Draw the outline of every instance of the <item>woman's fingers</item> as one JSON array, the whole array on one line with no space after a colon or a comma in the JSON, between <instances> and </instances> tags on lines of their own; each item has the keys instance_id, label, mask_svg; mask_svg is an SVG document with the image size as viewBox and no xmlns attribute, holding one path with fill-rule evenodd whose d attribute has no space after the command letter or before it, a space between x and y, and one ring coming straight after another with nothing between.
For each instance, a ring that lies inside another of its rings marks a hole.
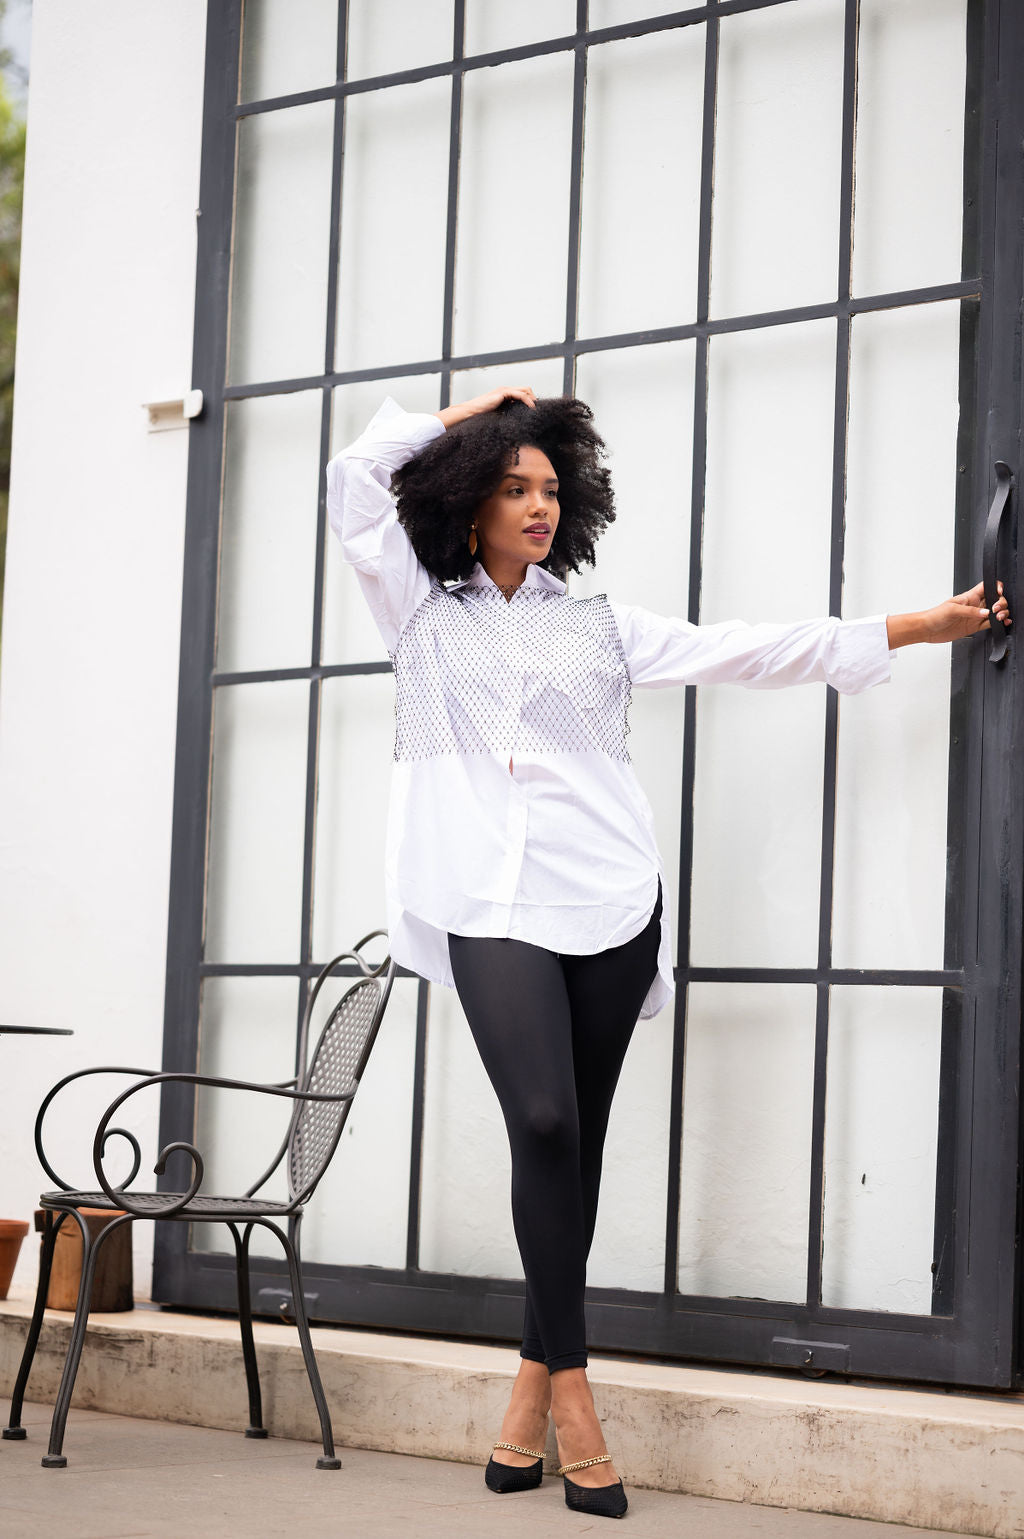
<instances>
[{"instance_id":1,"label":"woman's fingers","mask_svg":"<svg viewBox=\"0 0 1024 1539\"><path fill-rule=\"evenodd\" d=\"M462 404L460 410L469 415L483 414L496 409L507 399L516 399L531 407L536 406L536 396L532 387L498 387Z\"/></svg>"},{"instance_id":2,"label":"woman's fingers","mask_svg":"<svg viewBox=\"0 0 1024 1539\"><path fill-rule=\"evenodd\" d=\"M954 597L953 603L977 610L985 617L985 623L981 628L990 630L989 611L985 604L984 583L979 583L971 589ZM1012 624L1008 610L1008 602L1004 594L1004 585L1000 580L997 584L998 598L992 608L992 613L1006 625Z\"/></svg>"}]
</instances>

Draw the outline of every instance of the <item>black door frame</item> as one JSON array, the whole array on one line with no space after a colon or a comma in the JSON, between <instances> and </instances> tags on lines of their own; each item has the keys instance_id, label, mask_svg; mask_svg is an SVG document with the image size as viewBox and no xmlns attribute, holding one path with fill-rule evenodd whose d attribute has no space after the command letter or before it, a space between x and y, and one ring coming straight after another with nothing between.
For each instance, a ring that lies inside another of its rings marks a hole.
<instances>
[{"instance_id":1,"label":"black door frame","mask_svg":"<svg viewBox=\"0 0 1024 1539\"><path fill-rule=\"evenodd\" d=\"M346 85L303 93L287 101L336 100L326 372L309 379L226 386L227 329L237 124L284 101L237 104L242 0L225 0L208 11L193 379L207 403L190 436L163 1067L188 1071L197 1066L201 980L230 974L291 976L297 981L297 1020L308 981L319 969L311 948L312 874L320 688L324 677L384 670L387 664L319 665L325 509L321 475L312 666L239 675L215 673L215 625L225 401L318 386L323 389L322 465L330 452L330 386L349 380L440 371L446 400L453 368L562 355L568 391L579 352L693 335L699 348L690 618L699 618L699 545L703 492L701 377L710 334L827 315L838 317L836 441L833 512L833 613L841 592L846 379L850 315L899 303L961 298L963 358L956 566L961 588L980 570L982 525L996 458L1021 467L1022 411L1020 309L1024 199L1019 145L1024 141L1024 9L1003 0L970 0L963 282L908 295L849 298L849 238L852 197L857 0L848 0L839 302L733 322L707 320L715 73L706 85L701 277L697 324L599 340L575 337L586 51L593 42L705 22L709 60L715 62L721 17L792 0L720 0L646 22L587 32L587 0L579 0L575 36L487 56L486 66L570 46L575 62L567 323L565 343L469 358L453 357L454 252L463 74L485 63L463 57L464 4L457 0L453 61L389 78L388 84L451 72L453 95L443 347L440 361L332 373ZM808 1304L679 1296L674 1292L686 983L708 977L758 978L753 970L701 969L687 965L689 829L684 816L665 1292L589 1289L588 1318L592 1345L609 1350L1007 1388L1024 1382L1020 1348L1021 984L1024 777L1014 771L1024 686L1012 644L1006 665L992 668L981 641L954 650L950 811L966 828L963 846L951 853L947 916L965 937L962 957L954 943L941 972L892 975L835 970L824 939L817 969L790 970L793 981L815 982L819 996ZM942 984L944 1000L934 1313L924 1316L830 1308L815 1302L820 1281L825 1054L830 984L858 982ZM301 957L299 964L211 964L203 961L202 940L215 688L282 678L309 680L310 703ZM318 1319L514 1341L522 1324L522 1285L516 1281L429 1273L418 1267L418 1219L428 988L419 984L406 1267L306 1266ZM228 1256L191 1252L183 1225L157 1227L153 1298L187 1307L234 1309L233 1265ZM838 702L831 692L826 721L826 787L821 900L824 938L830 897ZM161 1143L193 1136L195 1105L187 1089L168 1086L161 1106ZM688 692L683 801L692 793L695 699ZM285 1288L283 1267L254 1257L254 1290ZM1020 589L1008 548L1005 572L1019 611ZM343 80L345 5L341 5L338 80Z\"/></svg>"}]
</instances>

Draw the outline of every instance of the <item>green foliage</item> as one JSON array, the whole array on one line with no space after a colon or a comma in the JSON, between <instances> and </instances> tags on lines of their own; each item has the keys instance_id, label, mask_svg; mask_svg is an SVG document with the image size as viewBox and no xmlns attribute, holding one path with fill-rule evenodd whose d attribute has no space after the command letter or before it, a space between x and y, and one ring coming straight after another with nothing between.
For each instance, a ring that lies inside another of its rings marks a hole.
<instances>
[{"instance_id":1,"label":"green foliage","mask_svg":"<svg viewBox=\"0 0 1024 1539\"><path fill-rule=\"evenodd\" d=\"M0 78L0 626L2 622L2 607L11 459L11 432L19 278L25 143L25 123Z\"/></svg>"}]
</instances>

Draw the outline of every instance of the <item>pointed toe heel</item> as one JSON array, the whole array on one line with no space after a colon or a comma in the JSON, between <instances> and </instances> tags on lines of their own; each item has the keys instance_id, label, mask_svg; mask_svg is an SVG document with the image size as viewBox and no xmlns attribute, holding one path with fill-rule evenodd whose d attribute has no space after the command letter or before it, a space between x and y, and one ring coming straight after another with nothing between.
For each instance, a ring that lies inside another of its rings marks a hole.
<instances>
[{"instance_id":1,"label":"pointed toe heel","mask_svg":"<svg viewBox=\"0 0 1024 1539\"><path fill-rule=\"evenodd\" d=\"M563 1477L566 1506L572 1510L594 1516L622 1518L629 1507L622 1481L618 1480L614 1484L600 1487L589 1487L580 1485L569 1478L568 1472L605 1462L610 1462L612 1456L608 1454L559 1467L557 1473Z\"/></svg>"},{"instance_id":2,"label":"pointed toe heel","mask_svg":"<svg viewBox=\"0 0 1024 1539\"><path fill-rule=\"evenodd\" d=\"M500 1441L494 1445L495 1450L504 1449L526 1455L534 1455L536 1463L526 1466L512 1466L495 1461L492 1454L485 1469L485 1483L490 1490L500 1494L533 1489L541 1485L543 1474L543 1453Z\"/></svg>"}]
</instances>

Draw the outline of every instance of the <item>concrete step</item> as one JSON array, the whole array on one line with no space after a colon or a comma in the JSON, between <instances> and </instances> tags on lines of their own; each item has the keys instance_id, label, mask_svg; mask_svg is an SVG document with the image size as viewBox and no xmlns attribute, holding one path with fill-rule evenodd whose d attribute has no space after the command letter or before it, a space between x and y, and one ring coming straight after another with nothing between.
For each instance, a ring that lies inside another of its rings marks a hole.
<instances>
[{"instance_id":1,"label":"concrete step","mask_svg":"<svg viewBox=\"0 0 1024 1539\"><path fill-rule=\"evenodd\" d=\"M315 1472L316 1445L281 1439L252 1442L231 1433L84 1411L71 1412L77 1457L66 1473L40 1468L39 1445L45 1446L48 1417L41 1406L28 1406L25 1421L29 1440L0 1444L0 1531L5 1539L40 1539L41 1534L88 1539L280 1539L282 1535L375 1539L573 1539L608 1526L566 1509L560 1480L546 1479L539 1489L497 1497L486 1490L479 1466L346 1448L340 1473ZM908 1530L845 1518L637 1489L629 1487L628 1539L680 1539L680 1535L700 1535L700 1539L926 1539L936 1531ZM6 1403L0 1399L0 1416L6 1420Z\"/></svg>"},{"instance_id":2,"label":"concrete step","mask_svg":"<svg viewBox=\"0 0 1024 1539\"><path fill-rule=\"evenodd\" d=\"M701 1368L594 1355L589 1372L610 1450L630 1487L840 1515L1001 1539L1024 1537L1024 1397L900 1387L739 1370ZM511 1348L320 1327L313 1336L339 1445L476 1464L485 1461L501 1420L519 1357ZM247 1406L237 1322L140 1307L129 1313L93 1316L73 1404L98 1411L226 1430L244 1429ZM266 1425L275 1436L306 1440L317 1437L316 1419L294 1330L275 1322L256 1325ZM71 1315L48 1311L29 1392L33 1402L53 1401L68 1340ZM31 1309L25 1297L0 1303L0 1393L11 1392ZM66 1447L70 1465L75 1459L73 1429Z\"/></svg>"}]
</instances>

